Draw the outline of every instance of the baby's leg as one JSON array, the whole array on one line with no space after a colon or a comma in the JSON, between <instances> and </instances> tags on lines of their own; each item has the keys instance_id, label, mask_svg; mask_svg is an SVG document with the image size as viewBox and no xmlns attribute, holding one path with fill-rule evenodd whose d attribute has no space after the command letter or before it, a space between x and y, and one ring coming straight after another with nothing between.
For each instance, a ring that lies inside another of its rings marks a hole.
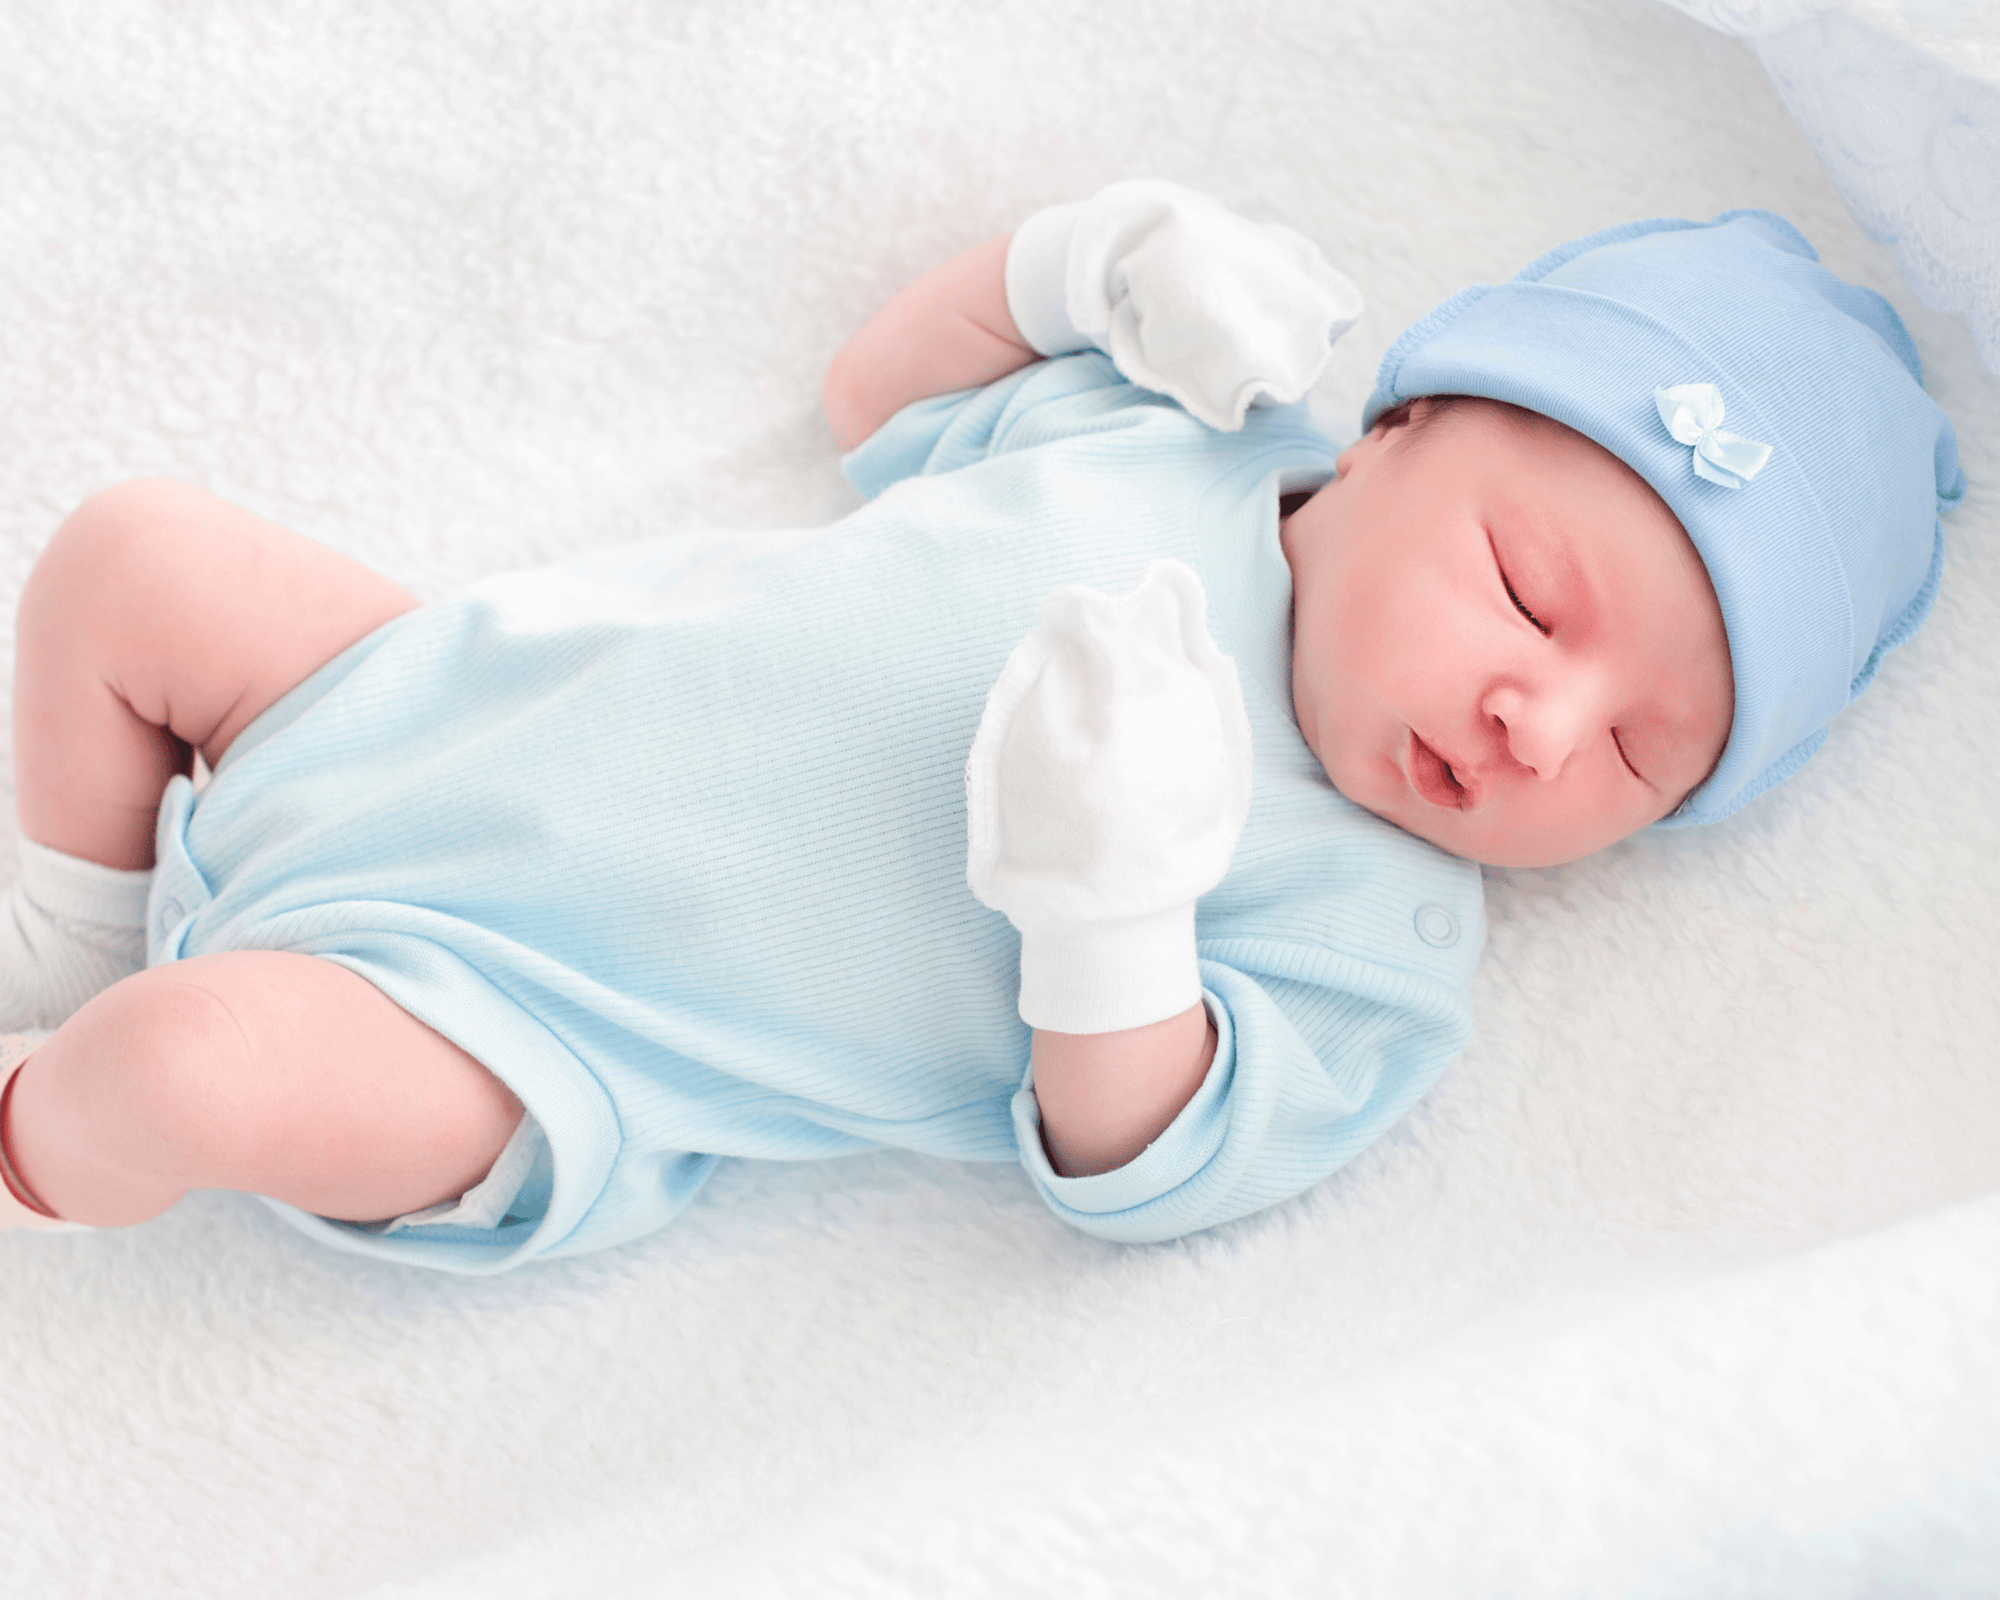
<instances>
[{"instance_id":1,"label":"baby's leg","mask_svg":"<svg viewBox=\"0 0 2000 1600\"><path fill-rule=\"evenodd\" d=\"M404 1011L364 979L327 960L288 952L233 952L190 958L130 976L92 999L27 1060L14 1082L0 1136L22 1182L47 1209L68 1220L101 1225L129 1224L158 1215L190 1188L227 1188L264 1194L324 1215L356 1221L394 1216L454 1197L483 1178L522 1115L519 1101L476 1060Z\"/></svg>"},{"instance_id":2,"label":"baby's leg","mask_svg":"<svg viewBox=\"0 0 2000 1600\"><path fill-rule=\"evenodd\" d=\"M18 808L24 834L19 878L0 898L0 1031L54 1026L92 995L143 964L145 908L157 805L168 778L189 769L193 749L213 764L254 716L335 653L416 603L404 590L356 563L184 484L145 482L120 486L87 500L58 530L25 586L18 625L14 728Z\"/></svg>"},{"instance_id":3,"label":"baby's leg","mask_svg":"<svg viewBox=\"0 0 2000 1600\"><path fill-rule=\"evenodd\" d=\"M39 560L23 593L17 635L14 742L18 810L26 837L62 853L117 870L149 868L159 798L170 776L188 770L193 749L213 765L253 717L338 652L417 603L405 590L358 563L185 484L134 482L94 495L64 522Z\"/></svg>"}]
</instances>

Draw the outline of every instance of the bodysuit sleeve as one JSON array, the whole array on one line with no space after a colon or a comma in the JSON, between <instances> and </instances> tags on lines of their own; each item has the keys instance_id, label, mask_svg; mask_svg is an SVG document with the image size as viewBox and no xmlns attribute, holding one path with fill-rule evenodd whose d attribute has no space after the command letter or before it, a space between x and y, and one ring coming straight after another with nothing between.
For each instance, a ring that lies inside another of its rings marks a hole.
<instances>
[{"instance_id":1,"label":"bodysuit sleeve","mask_svg":"<svg viewBox=\"0 0 2000 1600\"><path fill-rule=\"evenodd\" d=\"M1137 429L1183 435L1191 448L1202 444L1206 430L1170 400L1130 385L1106 356L1093 351L1032 364L989 385L917 401L898 412L843 460L843 471L855 488L871 499L905 478L950 472L1005 453L1088 433L1104 434Z\"/></svg>"},{"instance_id":2,"label":"bodysuit sleeve","mask_svg":"<svg viewBox=\"0 0 2000 1600\"><path fill-rule=\"evenodd\" d=\"M1108 1173L1075 1179L1058 1175L1046 1159L1031 1076L1014 1098L1013 1113L1023 1163L1052 1211L1082 1231L1117 1242L1156 1242L1230 1221L1295 1195L1332 1173L1382 1134L1431 1085L1464 1044L1465 1032L1447 1004L1429 1019L1393 1006L1372 1007L1335 1059L1322 1058L1294 1020L1292 1008L1311 1009L1317 984L1256 978L1221 963L1203 961L1204 1002L1217 1029L1216 1059L1201 1087L1173 1123L1133 1161Z\"/></svg>"}]
</instances>

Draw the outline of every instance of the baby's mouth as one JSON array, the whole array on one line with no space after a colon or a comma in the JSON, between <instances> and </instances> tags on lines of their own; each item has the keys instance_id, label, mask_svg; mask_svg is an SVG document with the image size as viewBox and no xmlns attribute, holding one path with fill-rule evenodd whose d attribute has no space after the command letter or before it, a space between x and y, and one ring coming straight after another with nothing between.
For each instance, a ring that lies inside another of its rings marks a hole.
<instances>
[{"instance_id":1,"label":"baby's mouth","mask_svg":"<svg viewBox=\"0 0 2000 1600\"><path fill-rule=\"evenodd\" d=\"M1426 801L1442 808L1463 810L1467 804L1468 790L1457 778L1450 765L1412 730L1407 762L1410 783Z\"/></svg>"}]
</instances>

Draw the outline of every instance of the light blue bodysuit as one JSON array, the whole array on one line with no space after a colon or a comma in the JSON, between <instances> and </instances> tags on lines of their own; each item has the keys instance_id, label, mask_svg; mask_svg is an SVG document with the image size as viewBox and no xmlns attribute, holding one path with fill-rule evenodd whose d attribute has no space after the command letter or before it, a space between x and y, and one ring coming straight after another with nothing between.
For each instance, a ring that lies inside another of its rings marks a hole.
<instances>
[{"instance_id":1,"label":"light blue bodysuit","mask_svg":"<svg viewBox=\"0 0 2000 1600\"><path fill-rule=\"evenodd\" d=\"M308 952L346 965L483 1062L517 1093L548 1142L544 1172L496 1226L417 1225L389 1234L279 1209L326 1240L366 1253L473 1273L615 1244L655 1230L688 1201L721 1156L799 1160L891 1146L974 1160L1018 1160L1058 1216L1113 1241L1163 1240L1243 1215L1308 1187L1374 1139L1438 1077L1469 1035L1468 985L1483 933L1478 871L1360 810L1331 789L1290 715L1290 583L1277 535L1278 494L1329 478L1333 453L1299 406L1254 413L1240 435L1215 434L1089 353L905 409L847 461L869 504L826 529L663 539L496 578L388 623L291 691L241 736L202 791L176 779L162 805L150 929L152 962L243 948ZM987 692L1049 590L1078 581L1122 594L1157 557L1178 557L1202 576L1213 637L1240 667L1255 747L1253 805L1230 872L1197 907L1202 983L1220 1041L1209 1077L1165 1134L1123 1169L1068 1179L1048 1166L1026 1077L1031 1034L1016 1014L1019 936L967 888L963 770Z\"/></svg>"}]
</instances>

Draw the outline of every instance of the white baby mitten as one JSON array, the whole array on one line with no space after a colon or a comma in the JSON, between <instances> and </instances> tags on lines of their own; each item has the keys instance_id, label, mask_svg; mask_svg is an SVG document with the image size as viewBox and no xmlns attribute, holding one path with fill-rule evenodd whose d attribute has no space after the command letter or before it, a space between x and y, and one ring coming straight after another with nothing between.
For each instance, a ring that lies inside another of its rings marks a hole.
<instances>
[{"instance_id":1,"label":"white baby mitten","mask_svg":"<svg viewBox=\"0 0 2000 1600\"><path fill-rule=\"evenodd\" d=\"M1207 425L1223 431L1239 430L1252 403L1294 403L1309 391L1325 369L1332 343L1360 317L1363 299L1353 282L1329 265L1315 244L1288 227L1250 222L1201 194L1162 180L1132 180L1111 184L1085 201L1048 208L1029 217L1011 239L1004 277L1009 308L1022 335L1040 355L1051 356L1096 346L1135 384L1171 397Z\"/></svg>"},{"instance_id":2,"label":"white baby mitten","mask_svg":"<svg viewBox=\"0 0 2000 1600\"><path fill-rule=\"evenodd\" d=\"M1206 632L1204 592L1194 572L1180 561L1154 561L1136 591L1118 598L1078 585L1057 590L1043 601L1039 627L1016 646L988 697L967 765L969 883L978 900L1006 914L1022 937L1020 1016L1034 1028L1082 1034L1129 1029L1177 1015L1200 1000L1195 940L1195 900L1222 880L1247 815L1251 790L1250 732L1236 669Z\"/></svg>"},{"instance_id":3,"label":"white baby mitten","mask_svg":"<svg viewBox=\"0 0 2000 1600\"><path fill-rule=\"evenodd\" d=\"M152 871L112 869L25 839L20 842L20 876L0 898L0 1029L53 1029L98 992L145 965L145 921Z\"/></svg>"}]
</instances>

